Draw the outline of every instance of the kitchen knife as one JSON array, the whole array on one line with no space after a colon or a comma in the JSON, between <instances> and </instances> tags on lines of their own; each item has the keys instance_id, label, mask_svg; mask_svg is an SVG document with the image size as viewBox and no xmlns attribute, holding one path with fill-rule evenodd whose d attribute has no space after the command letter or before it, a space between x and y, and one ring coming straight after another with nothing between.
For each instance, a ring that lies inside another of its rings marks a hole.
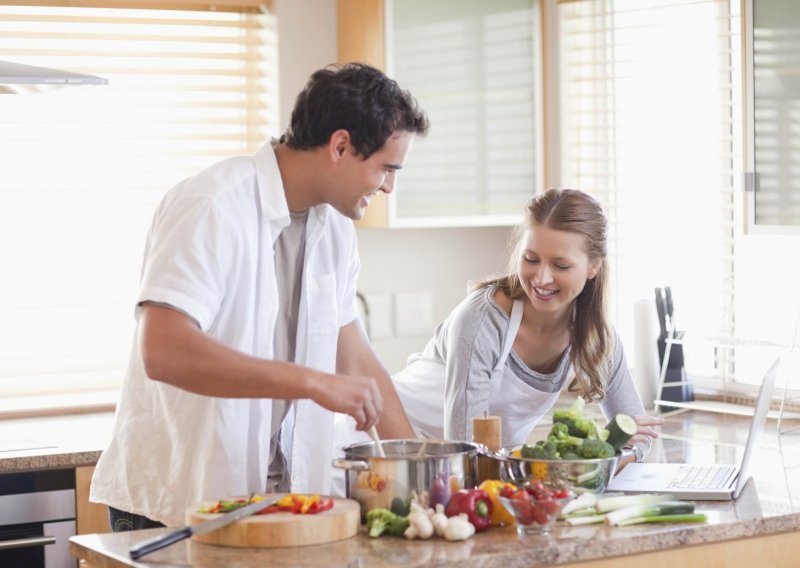
<instances>
[{"instance_id":1,"label":"kitchen knife","mask_svg":"<svg viewBox=\"0 0 800 568\"><path fill-rule=\"evenodd\" d=\"M283 495L278 496L241 507L214 519L194 525L189 525L174 531L141 542L129 549L129 557L135 560L153 552L190 537L195 534L204 534L213 531L258 512L278 501Z\"/></svg>"}]
</instances>

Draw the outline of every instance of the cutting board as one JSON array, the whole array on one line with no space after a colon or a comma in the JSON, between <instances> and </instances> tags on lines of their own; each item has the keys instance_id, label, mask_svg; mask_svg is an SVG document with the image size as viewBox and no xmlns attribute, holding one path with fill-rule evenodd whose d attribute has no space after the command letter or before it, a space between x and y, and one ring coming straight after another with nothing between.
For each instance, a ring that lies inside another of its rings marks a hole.
<instances>
[{"instance_id":1,"label":"cutting board","mask_svg":"<svg viewBox=\"0 0 800 568\"><path fill-rule=\"evenodd\" d=\"M326 511L315 514L294 514L287 512L280 512L261 515L252 515L215 531L202 535L193 535L192 539L202 543L222 546L267 548L300 546L321 544L349 538L357 534L360 526L360 506L355 500L334 498L334 507ZM210 506L214 502L205 502L186 511L187 524L193 525L216 518L219 514L197 512L202 508ZM325 501L330 497L324 496Z\"/></svg>"}]
</instances>

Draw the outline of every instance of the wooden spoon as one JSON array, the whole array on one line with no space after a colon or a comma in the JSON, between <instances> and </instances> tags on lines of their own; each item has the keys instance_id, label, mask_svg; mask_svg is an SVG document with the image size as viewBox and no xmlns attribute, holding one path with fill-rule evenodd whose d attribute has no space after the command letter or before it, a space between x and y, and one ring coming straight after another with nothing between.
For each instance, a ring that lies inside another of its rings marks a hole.
<instances>
[{"instance_id":1,"label":"wooden spoon","mask_svg":"<svg viewBox=\"0 0 800 568\"><path fill-rule=\"evenodd\" d=\"M372 426L369 430L369 434L375 443L378 457L382 458L386 458L385 452L384 452L380 438L378 434L375 426Z\"/></svg>"}]
</instances>

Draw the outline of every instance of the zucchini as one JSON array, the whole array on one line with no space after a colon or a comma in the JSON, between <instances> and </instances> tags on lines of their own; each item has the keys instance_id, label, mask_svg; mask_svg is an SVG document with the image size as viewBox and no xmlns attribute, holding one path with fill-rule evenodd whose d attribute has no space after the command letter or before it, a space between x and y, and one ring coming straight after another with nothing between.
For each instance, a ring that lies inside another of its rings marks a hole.
<instances>
[{"instance_id":1,"label":"zucchini","mask_svg":"<svg viewBox=\"0 0 800 568\"><path fill-rule=\"evenodd\" d=\"M637 433L638 426L633 418L625 414L616 414L612 421L608 424L607 429L609 433L608 437L606 441L614 447L615 452L619 452L622 447L626 444L631 437Z\"/></svg>"}]
</instances>

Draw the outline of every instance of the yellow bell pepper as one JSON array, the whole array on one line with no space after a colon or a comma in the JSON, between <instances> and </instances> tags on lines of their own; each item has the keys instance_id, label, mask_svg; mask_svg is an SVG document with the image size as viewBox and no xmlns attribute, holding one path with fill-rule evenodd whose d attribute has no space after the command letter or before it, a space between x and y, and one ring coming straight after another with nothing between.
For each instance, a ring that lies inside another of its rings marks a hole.
<instances>
[{"instance_id":1,"label":"yellow bell pepper","mask_svg":"<svg viewBox=\"0 0 800 568\"><path fill-rule=\"evenodd\" d=\"M497 480L486 480L477 488L486 492L489 496L493 504L491 522L492 526L502 526L515 524L515 519L513 515L507 511L497 497L502 492L503 488L508 487L512 490L516 489L513 484Z\"/></svg>"}]
</instances>

